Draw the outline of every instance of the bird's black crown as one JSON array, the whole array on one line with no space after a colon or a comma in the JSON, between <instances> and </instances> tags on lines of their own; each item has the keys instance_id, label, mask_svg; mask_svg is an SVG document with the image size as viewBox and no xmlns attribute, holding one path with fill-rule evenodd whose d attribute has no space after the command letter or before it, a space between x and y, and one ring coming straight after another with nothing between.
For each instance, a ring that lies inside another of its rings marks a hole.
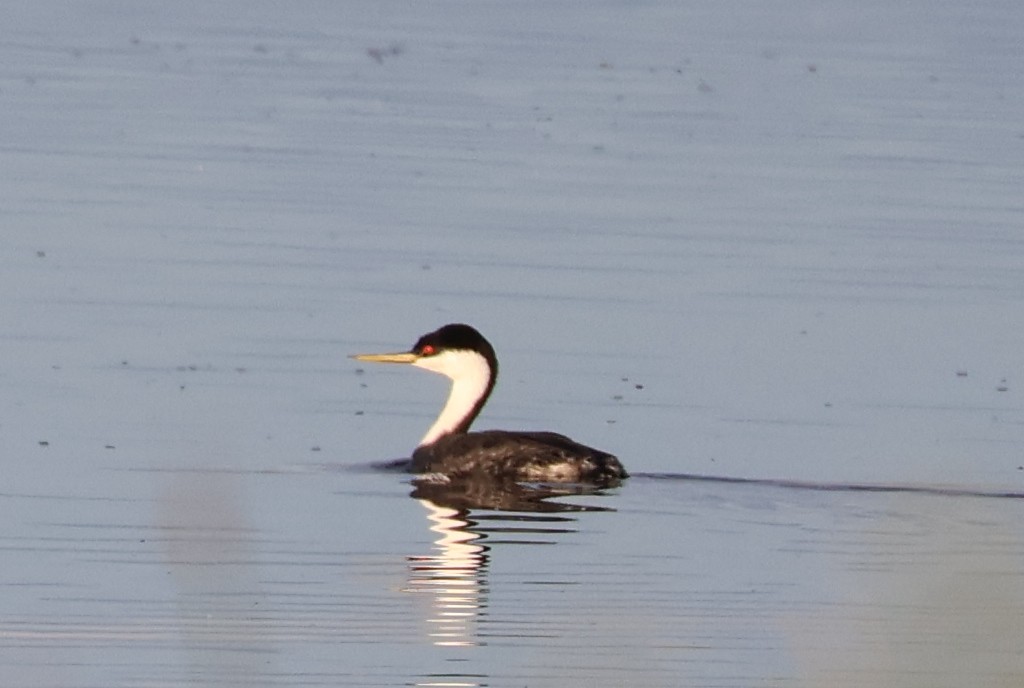
<instances>
[{"instance_id":1,"label":"bird's black crown","mask_svg":"<svg viewBox=\"0 0 1024 688\"><path fill-rule=\"evenodd\" d=\"M492 346L476 329L466 324L457 323L446 325L419 338L412 350L415 354L424 355L434 355L446 350L468 350L478 352L490 361L496 361L496 357Z\"/></svg>"}]
</instances>

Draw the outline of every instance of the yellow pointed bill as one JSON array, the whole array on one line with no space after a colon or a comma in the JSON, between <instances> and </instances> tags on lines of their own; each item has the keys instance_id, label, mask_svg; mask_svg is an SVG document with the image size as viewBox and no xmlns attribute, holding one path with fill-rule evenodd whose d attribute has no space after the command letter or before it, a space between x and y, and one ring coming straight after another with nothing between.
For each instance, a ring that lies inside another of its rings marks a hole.
<instances>
[{"instance_id":1,"label":"yellow pointed bill","mask_svg":"<svg viewBox=\"0 0 1024 688\"><path fill-rule=\"evenodd\" d=\"M398 353L360 354L355 354L350 356L351 358L362 361L384 363L390 363L411 364L418 360L419 356L412 352L402 352Z\"/></svg>"}]
</instances>

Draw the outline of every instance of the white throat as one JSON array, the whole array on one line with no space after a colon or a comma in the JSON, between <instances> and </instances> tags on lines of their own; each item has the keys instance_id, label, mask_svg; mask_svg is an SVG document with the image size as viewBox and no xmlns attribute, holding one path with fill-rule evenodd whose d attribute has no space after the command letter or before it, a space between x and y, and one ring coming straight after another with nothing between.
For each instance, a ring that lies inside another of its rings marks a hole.
<instances>
[{"instance_id":1,"label":"white throat","mask_svg":"<svg viewBox=\"0 0 1024 688\"><path fill-rule=\"evenodd\" d=\"M448 350L436 355L419 359L412 365L450 377L452 383L448 398L440 414L418 445L423 446L431 444L441 437L454 431L473 410L477 403L487 391L491 377L491 370L486 358L474 351L466 350Z\"/></svg>"}]
</instances>

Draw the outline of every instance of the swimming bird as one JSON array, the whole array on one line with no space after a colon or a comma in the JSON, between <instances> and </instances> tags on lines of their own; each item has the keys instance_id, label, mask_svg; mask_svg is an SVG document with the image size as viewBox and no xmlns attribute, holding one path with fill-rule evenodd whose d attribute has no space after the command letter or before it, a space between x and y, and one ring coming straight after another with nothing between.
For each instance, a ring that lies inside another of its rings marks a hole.
<instances>
[{"instance_id":1,"label":"swimming bird","mask_svg":"<svg viewBox=\"0 0 1024 688\"><path fill-rule=\"evenodd\" d=\"M477 330L467 324L448 324L419 338L410 351L397 353L357 354L351 358L369 362L407 364L447 376L452 382L448 398L438 417L413 452L409 466L412 472L439 475L449 479L467 476L530 482L578 482L603 484L616 483L629 475L615 456L578 443L563 435L551 432L526 432L495 430L470 432L469 428L485 404L496 383L498 364L493 347Z\"/></svg>"}]
</instances>

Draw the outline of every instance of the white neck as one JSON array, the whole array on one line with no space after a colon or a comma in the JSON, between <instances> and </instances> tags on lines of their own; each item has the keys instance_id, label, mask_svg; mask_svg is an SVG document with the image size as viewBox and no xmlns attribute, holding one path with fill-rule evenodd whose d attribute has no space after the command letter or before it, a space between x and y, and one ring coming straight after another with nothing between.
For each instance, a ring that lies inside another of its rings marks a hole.
<instances>
[{"instance_id":1,"label":"white neck","mask_svg":"<svg viewBox=\"0 0 1024 688\"><path fill-rule=\"evenodd\" d=\"M448 398L440 414L418 445L423 446L431 444L441 437L452 432L462 424L467 415L471 413L479 400L487 393L491 378L491 369L486 359L474 351L462 350L444 351L437 355L418 359L413 365L450 377L452 384Z\"/></svg>"}]
</instances>

